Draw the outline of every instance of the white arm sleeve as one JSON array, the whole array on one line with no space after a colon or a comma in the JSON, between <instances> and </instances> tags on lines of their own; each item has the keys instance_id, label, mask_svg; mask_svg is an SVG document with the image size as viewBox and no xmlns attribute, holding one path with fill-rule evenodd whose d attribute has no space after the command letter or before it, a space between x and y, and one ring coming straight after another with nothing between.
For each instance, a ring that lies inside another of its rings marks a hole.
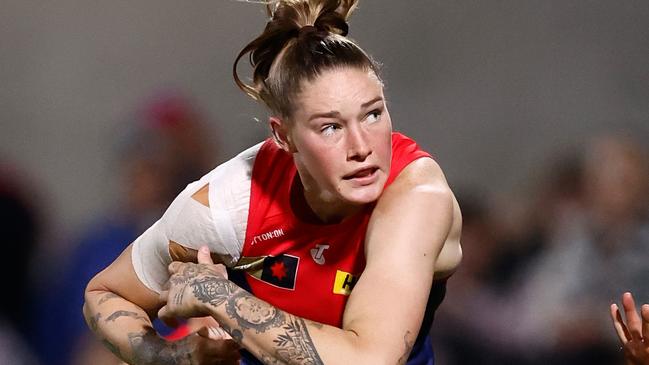
<instances>
[{"instance_id":1,"label":"white arm sleeve","mask_svg":"<svg viewBox=\"0 0 649 365\"><path fill-rule=\"evenodd\" d=\"M196 250L203 245L208 245L212 253L217 255L226 266L234 266L241 256L245 236L250 198L251 175L255 157L261 146L261 142L239 154L234 158L220 165L197 181L190 184L179 194L159 220L133 242L132 263L138 278L150 289L159 293L163 285L169 278L167 267L173 260L169 250L170 241L186 248ZM192 198L194 194L206 185L209 185L209 208Z\"/></svg>"}]
</instances>

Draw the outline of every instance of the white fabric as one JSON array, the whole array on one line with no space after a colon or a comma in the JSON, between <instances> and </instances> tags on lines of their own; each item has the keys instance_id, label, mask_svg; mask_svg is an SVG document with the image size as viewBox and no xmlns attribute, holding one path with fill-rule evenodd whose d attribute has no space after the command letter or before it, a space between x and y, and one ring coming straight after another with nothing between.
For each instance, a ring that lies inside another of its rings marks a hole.
<instances>
[{"instance_id":1,"label":"white fabric","mask_svg":"<svg viewBox=\"0 0 649 365\"><path fill-rule=\"evenodd\" d=\"M132 262L138 278L150 289L159 293L168 276L167 266L172 262L169 250L169 240L188 248L197 249L202 245L207 244L211 252L218 254L225 265L233 266L240 258L246 231L250 197L251 176L255 158L262 144L259 143L219 166L198 180L190 184L176 197L162 217L133 243ZM209 183L209 207L205 206L191 197L196 193Z\"/></svg>"}]
</instances>

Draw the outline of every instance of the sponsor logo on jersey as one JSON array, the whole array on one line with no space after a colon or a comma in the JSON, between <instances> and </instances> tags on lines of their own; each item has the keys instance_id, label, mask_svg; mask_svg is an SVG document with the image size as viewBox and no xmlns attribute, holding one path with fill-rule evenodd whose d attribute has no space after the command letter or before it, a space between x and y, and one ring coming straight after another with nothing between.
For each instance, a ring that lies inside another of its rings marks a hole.
<instances>
[{"instance_id":1,"label":"sponsor logo on jersey","mask_svg":"<svg viewBox=\"0 0 649 365\"><path fill-rule=\"evenodd\" d=\"M357 277L354 275L337 269L333 289L334 294L346 295L346 296L350 294L357 281Z\"/></svg>"},{"instance_id":2,"label":"sponsor logo on jersey","mask_svg":"<svg viewBox=\"0 0 649 365\"><path fill-rule=\"evenodd\" d=\"M311 256L316 263L322 266L325 262L324 251L330 247L328 244L317 244L316 247L310 250Z\"/></svg>"},{"instance_id":3,"label":"sponsor logo on jersey","mask_svg":"<svg viewBox=\"0 0 649 365\"><path fill-rule=\"evenodd\" d=\"M280 229L275 229L271 231L260 234L253 237L251 244L251 246L253 246L258 243L264 242L265 241L283 236L284 236L284 232L282 228L278 228Z\"/></svg>"},{"instance_id":4,"label":"sponsor logo on jersey","mask_svg":"<svg viewBox=\"0 0 649 365\"><path fill-rule=\"evenodd\" d=\"M295 284L299 263L299 257L283 254L278 256L268 256L264 258L262 268L253 272L249 272L250 275L258 279L276 287L292 290L295 288Z\"/></svg>"}]
</instances>

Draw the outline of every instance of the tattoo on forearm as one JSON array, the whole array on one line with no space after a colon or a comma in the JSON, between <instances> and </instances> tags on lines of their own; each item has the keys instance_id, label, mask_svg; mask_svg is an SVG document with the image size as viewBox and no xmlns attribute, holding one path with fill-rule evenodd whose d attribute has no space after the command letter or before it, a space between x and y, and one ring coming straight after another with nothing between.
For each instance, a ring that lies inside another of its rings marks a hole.
<instances>
[{"instance_id":1,"label":"tattoo on forearm","mask_svg":"<svg viewBox=\"0 0 649 365\"><path fill-rule=\"evenodd\" d=\"M105 322L113 322L119 318L122 317L129 317L137 319L146 319L145 317L135 312L122 310L120 310L113 313L109 316L106 318Z\"/></svg>"},{"instance_id":2,"label":"tattoo on forearm","mask_svg":"<svg viewBox=\"0 0 649 365\"><path fill-rule=\"evenodd\" d=\"M117 298L121 298L121 297L114 293L108 293L104 295L103 295L99 301L98 300L98 305L101 305L107 301L113 299Z\"/></svg>"},{"instance_id":3,"label":"tattoo on forearm","mask_svg":"<svg viewBox=\"0 0 649 365\"><path fill-rule=\"evenodd\" d=\"M234 329L230 334L230 335L237 343L241 344L243 340L243 333L239 330L238 329Z\"/></svg>"},{"instance_id":4,"label":"tattoo on forearm","mask_svg":"<svg viewBox=\"0 0 649 365\"><path fill-rule=\"evenodd\" d=\"M232 337L232 339L236 341L237 343L242 344L243 338L243 334L241 330L234 328L236 329L231 329L230 327L225 324L220 324L220 327Z\"/></svg>"},{"instance_id":5,"label":"tattoo on forearm","mask_svg":"<svg viewBox=\"0 0 649 365\"><path fill-rule=\"evenodd\" d=\"M97 313L96 315L92 316L89 318L87 320L89 326L93 332L96 332L98 327L98 323L101 317L101 313Z\"/></svg>"},{"instance_id":6,"label":"tattoo on forearm","mask_svg":"<svg viewBox=\"0 0 649 365\"><path fill-rule=\"evenodd\" d=\"M285 331L284 334L278 335L274 342L276 346L276 357L287 362L291 361L306 365L324 365L308 332L307 325L303 319L289 315L289 322L282 327Z\"/></svg>"},{"instance_id":7,"label":"tattoo on forearm","mask_svg":"<svg viewBox=\"0 0 649 365\"><path fill-rule=\"evenodd\" d=\"M404 352L398 361L398 364L405 364L407 361L412 350L414 343L413 337L410 331L408 330L407 330L404 336L404 344L405 348Z\"/></svg>"},{"instance_id":8,"label":"tattoo on forearm","mask_svg":"<svg viewBox=\"0 0 649 365\"><path fill-rule=\"evenodd\" d=\"M283 362L273 357L269 354L264 352L260 356L261 362L267 365L283 365Z\"/></svg>"},{"instance_id":9,"label":"tattoo on forearm","mask_svg":"<svg viewBox=\"0 0 649 365\"><path fill-rule=\"evenodd\" d=\"M180 340L175 342L168 343L158 336L151 327L141 332L133 333L128 334L129 343L133 352L134 364L149 364L154 363L158 365L192 365L191 354L188 347L183 345L187 339Z\"/></svg>"},{"instance_id":10,"label":"tattoo on forearm","mask_svg":"<svg viewBox=\"0 0 649 365\"><path fill-rule=\"evenodd\" d=\"M216 307L224 303L238 288L235 284L224 278L220 278L209 276L210 277L199 278L191 283L194 295L197 299L204 303L208 303Z\"/></svg>"},{"instance_id":11,"label":"tattoo on forearm","mask_svg":"<svg viewBox=\"0 0 649 365\"><path fill-rule=\"evenodd\" d=\"M262 301L243 290L239 290L228 298L226 306L226 310L229 317L235 319L242 330L253 329L258 333L265 332L267 329L281 326L285 321L284 313L276 308Z\"/></svg>"},{"instance_id":12,"label":"tattoo on forearm","mask_svg":"<svg viewBox=\"0 0 649 365\"><path fill-rule=\"evenodd\" d=\"M282 311L255 297L220 275L201 265L188 265L182 271L174 275L171 280L172 285L189 285L192 289L194 297L203 303L207 303L215 307L225 304L227 316L237 322L235 328L231 328L225 325L220 326L237 342L241 344L246 330L253 329L257 333L262 333L275 328L274 349L271 353L263 352L257 354L265 364L298 363L302 365L324 365L320 357L308 331L307 324L303 319L286 314ZM151 354L163 355L164 351L156 349L153 335L148 333L129 334L129 340L134 351L139 356L154 356ZM173 299L176 304L182 304L184 289L179 291ZM309 321L316 329L321 329L324 325ZM146 350L142 348L146 342L153 343ZM158 364L168 364L161 360L157 360ZM165 349L172 347L168 344Z\"/></svg>"}]
</instances>

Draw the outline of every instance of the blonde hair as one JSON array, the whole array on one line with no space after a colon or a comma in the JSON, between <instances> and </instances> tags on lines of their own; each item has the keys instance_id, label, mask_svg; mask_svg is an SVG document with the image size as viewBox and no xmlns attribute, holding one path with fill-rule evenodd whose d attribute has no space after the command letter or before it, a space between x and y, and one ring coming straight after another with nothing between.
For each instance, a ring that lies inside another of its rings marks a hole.
<instances>
[{"instance_id":1,"label":"blonde hair","mask_svg":"<svg viewBox=\"0 0 649 365\"><path fill-rule=\"evenodd\" d=\"M352 40L346 37L349 31L347 20L357 4L357 0L281 0L265 2L270 18L261 34L245 46L236 58L233 67L234 80L243 91L254 99L261 101L274 113L289 119L294 110L294 101L304 80L311 81L326 70L339 67L356 67L371 70L378 76L378 64ZM246 84L240 78L237 71L238 62L247 54L253 70L252 84Z\"/></svg>"}]
</instances>

